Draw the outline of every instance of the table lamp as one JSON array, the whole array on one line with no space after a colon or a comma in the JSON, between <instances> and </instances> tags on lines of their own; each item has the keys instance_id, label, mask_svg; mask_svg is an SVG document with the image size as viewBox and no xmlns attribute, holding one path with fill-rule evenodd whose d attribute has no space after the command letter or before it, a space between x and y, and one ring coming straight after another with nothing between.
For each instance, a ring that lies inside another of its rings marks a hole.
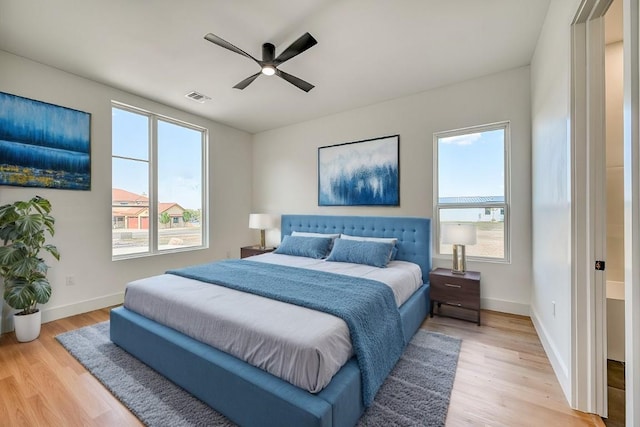
<instances>
[{"instance_id":1,"label":"table lamp","mask_svg":"<svg viewBox=\"0 0 640 427\"><path fill-rule=\"evenodd\" d=\"M457 274L464 274L466 270L466 266L465 245L471 245L476 244L476 227L472 224L450 223L443 223L441 229L441 239L443 244L453 244L453 258L452 273Z\"/></svg>"},{"instance_id":2,"label":"table lamp","mask_svg":"<svg viewBox=\"0 0 640 427\"><path fill-rule=\"evenodd\" d=\"M250 214L249 221L249 229L259 229L261 232L261 237L260 248L265 250L265 230L273 227L273 219L270 214L259 213L254 214Z\"/></svg>"}]
</instances>

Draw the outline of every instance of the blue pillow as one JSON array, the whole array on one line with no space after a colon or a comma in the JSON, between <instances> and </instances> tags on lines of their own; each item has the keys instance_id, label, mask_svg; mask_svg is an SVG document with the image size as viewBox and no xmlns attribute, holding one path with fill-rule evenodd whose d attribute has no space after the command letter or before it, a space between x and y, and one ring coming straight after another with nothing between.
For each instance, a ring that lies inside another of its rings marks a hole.
<instances>
[{"instance_id":1,"label":"blue pillow","mask_svg":"<svg viewBox=\"0 0 640 427\"><path fill-rule=\"evenodd\" d=\"M332 239L331 243L329 247L329 252L333 246L333 242L335 239L340 237L340 233L331 234L323 233L305 232L301 232L293 230L291 234L292 236L311 237L331 238Z\"/></svg>"},{"instance_id":2,"label":"blue pillow","mask_svg":"<svg viewBox=\"0 0 640 427\"><path fill-rule=\"evenodd\" d=\"M391 251L390 261L392 261L396 259L398 251L398 249L396 245L393 245L392 252Z\"/></svg>"},{"instance_id":3,"label":"blue pillow","mask_svg":"<svg viewBox=\"0 0 640 427\"><path fill-rule=\"evenodd\" d=\"M367 241L371 241L389 243L393 243L393 249L390 258L391 261L396 259L396 257L398 250L396 246L398 239L396 238L385 238L375 237L359 236L355 236L344 234L340 234L340 238L347 240Z\"/></svg>"},{"instance_id":4,"label":"blue pillow","mask_svg":"<svg viewBox=\"0 0 640 427\"><path fill-rule=\"evenodd\" d=\"M345 262L369 265L384 268L389 262L394 244L381 242L348 240L339 238L334 241L333 249L326 261Z\"/></svg>"},{"instance_id":5,"label":"blue pillow","mask_svg":"<svg viewBox=\"0 0 640 427\"><path fill-rule=\"evenodd\" d=\"M273 253L280 254L307 257L318 259L326 257L332 242L332 238L310 237L295 236L285 235L280 245Z\"/></svg>"}]
</instances>

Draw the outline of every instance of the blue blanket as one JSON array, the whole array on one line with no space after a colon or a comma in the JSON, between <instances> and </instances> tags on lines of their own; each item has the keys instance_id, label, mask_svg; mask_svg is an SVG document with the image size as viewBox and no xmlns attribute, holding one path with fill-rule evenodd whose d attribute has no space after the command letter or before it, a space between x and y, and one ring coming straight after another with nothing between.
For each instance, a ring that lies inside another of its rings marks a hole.
<instances>
[{"instance_id":1,"label":"blue blanket","mask_svg":"<svg viewBox=\"0 0 640 427\"><path fill-rule=\"evenodd\" d=\"M392 290L386 285L377 281L324 272L244 260L227 260L219 262L172 270L167 273L216 284L328 313L343 319L349 328L353 347L360 369L362 378L363 402L366 407L370 406L379 388L400 357L406 343L399 313Z\"/></svg>"}]
</instances>

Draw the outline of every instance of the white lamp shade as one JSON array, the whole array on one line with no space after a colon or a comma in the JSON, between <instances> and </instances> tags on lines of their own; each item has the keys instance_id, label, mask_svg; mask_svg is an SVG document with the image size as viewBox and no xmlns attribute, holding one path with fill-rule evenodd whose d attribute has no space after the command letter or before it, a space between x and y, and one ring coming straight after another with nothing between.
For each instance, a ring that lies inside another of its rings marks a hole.
<instances>
[{"instance_id":1,"label":"white lamp shade","mask_svg":"<svg viewBox=\"0 0 640 427\"><path fill-rule=\"evenodd\" d=\"M254 229L258 229L262 230L269 229L273 228L273 219L270 214L259 213L257 214L250 214L249 221L249 228Z\"/></svg>"},{"instance_id":2,"label":"white lamp shade","mask_svg":"<svg viewBox=\"0 0 640 427\"><path fill-rule=\"evenodd\" d=\"M441 227L441 240L443 244L450 244L471 245L476 244L476 227L472 224L448 223L444 223Z\"/></svg>"}]
</instances>

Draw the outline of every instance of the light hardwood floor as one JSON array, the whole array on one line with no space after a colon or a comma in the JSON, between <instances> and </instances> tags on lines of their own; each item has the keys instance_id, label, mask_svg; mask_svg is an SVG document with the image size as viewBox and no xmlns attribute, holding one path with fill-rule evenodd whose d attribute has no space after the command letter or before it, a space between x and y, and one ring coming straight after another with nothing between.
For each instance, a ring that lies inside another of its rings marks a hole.
<instances>
[{"instance_id":1,"label":"light hardwood floor","mask_svg":"<svg viewBox=\"0 0 640 427\"><path fill-rule=\"evenodd\" d=\"M482 310L482 326L473 323L442 317L429 318L421 326L426 329L463 339L447 420L447 426L605 426L600 417L573 410L568 405L534 328L530 318Z\"/></svg>"},{"instance_id":2,"label":"light hardwood floor","mask_svg":"<svg viewBox=\"0 0 640 427\"><path fill-rule=\"evenodd\" d=\"M530 320L525 317L482 311L483 326L478 327L473 323L447 318L435 317L424 322L422 328L462 338L463 342L447 420L447 426L605 426L599 417L571 410L566 402ZM40 338L30 343L17 344L13 333L0 336L0 426L140 426L139 421L55 341L55 336L63 332L109 319L107 308L44 324Z\"/></svg>"}]
</instances>

